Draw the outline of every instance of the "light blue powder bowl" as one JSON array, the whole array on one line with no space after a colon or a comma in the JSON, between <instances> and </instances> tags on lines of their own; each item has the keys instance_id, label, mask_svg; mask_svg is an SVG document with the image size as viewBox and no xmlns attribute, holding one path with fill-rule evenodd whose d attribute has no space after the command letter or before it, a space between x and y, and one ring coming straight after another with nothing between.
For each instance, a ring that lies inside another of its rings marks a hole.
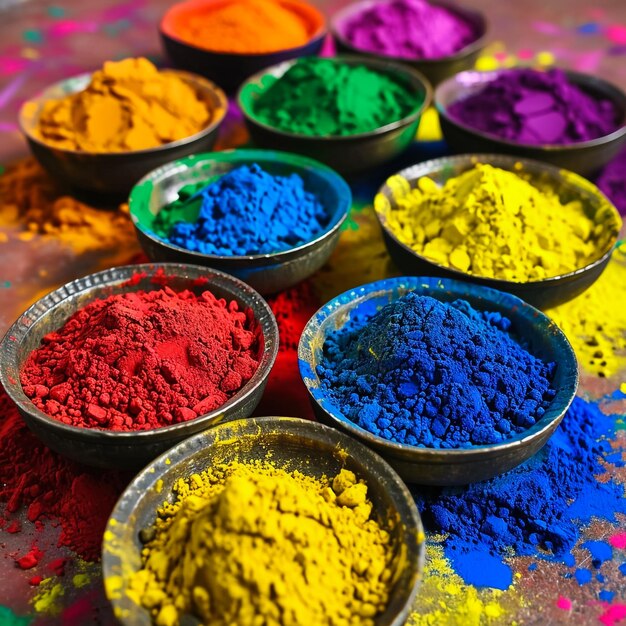
<instances>
[{"instance_id":1,"label":"light blue powder bowl","mask_svg":"<svg viewBox=\"0 0 626 626\"><path fill-rule=\"evenodd\" d=\"M377 281L343 293L318 310L307 324L300 339L298 351L300 373L307 389L317 418L344 431L360 440L384 457L406 482L440 486L461 485L490 478L510 470L537 453L545 444L556 429L576 394L579 377L577 359L569 341L553 321L540 311L517 297L491 288L450 279L415 277L401 277ZM323 347L327 336L343 327L357 309L361 314L370 315L411 291L447 302L464 298L474 309L498 312L510 319L515 333L526 341L528 351L546 362L557 363L552 386L558 391L545 413L531 428L500 443L454 449L437 449L396 443L378 436L360 427L342 413L321 387L316 369L322 358Z\"/></svg>"}]
</instances>

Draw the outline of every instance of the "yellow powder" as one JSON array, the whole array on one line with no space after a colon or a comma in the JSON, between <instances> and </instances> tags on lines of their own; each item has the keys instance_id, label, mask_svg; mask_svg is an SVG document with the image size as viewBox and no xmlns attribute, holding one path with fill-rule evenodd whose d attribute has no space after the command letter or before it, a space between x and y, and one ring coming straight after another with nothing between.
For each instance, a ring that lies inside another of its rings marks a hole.
<instances>
[{"instance_id":1,"label":"yellow powder","mask_svg":"<svg viewBox=\"0 0 626 626\"><path fill-rule=\"evenodd\" d=\"M51 577L43 580L38 587L37 593L32 602L34 608L37 613L44 613L51 616L59 616L63 609L62 600L65 593L63 585L59 582L57 577Z\"/></svg>"},{"instance_id":2,"label":"yellow powder","mask_svg":"<svg viewBox=\"0 0 626 626\"><path fill-rule=\"evenodd\" d=\"M145 57L105 63L102 69L94 73L90 83L84 90L61 99L46 102L42 108L35 133L41 140L58 148L92 152L115 152L147 149L188 137L195 134L207 126L214 114L191 86L174 73L160 71Z\"/></svg>"},{"instance_id":3,"label":"yellow powder","mask_svg":"<svg viewBox=\"0 0 626 626\"><path fill-rule=\"evenodd\" d=\"M375 207L397 238L421 255L438 264L475 275L518 282L535 281L573 271L596 259L606 250L610 238L616 234L621 224L618 214L607 202L598 209L596 219L600 222L596 227L586 214L580 201L574 200L563 205L554 190L546 186L537 187L530 183L522 169L510 172L484 164L478 164L466 172L450 179L441 188L429 177L422 177L412 189L408 181L396 174L387 181L396 204L396 208L380 193L375 200Z\"/></svg>"},{"instance_id":4,"label":"yellow powder","mask_svg":"<svg viewBox=\"0 0 626 626\"><path fill-rule=\"evenodd\" d=\"M183 614L190 613L211 626L249 626L261 624L268 626L307 624L342 626L374 624L374 616L386 608L391 577L390 536L370 517L371 505L367 499L367 486L345 469L332 480L318 480L297 472L290 473L266 463L247 464L233 463L215 466L175 484L176 502L161 506L154 526L143 533L144 539L150 539L142 553L143 567L132 579L127 593L136 602L149 609L157 626L176 626Z\"/></svg>"}]
</instances>

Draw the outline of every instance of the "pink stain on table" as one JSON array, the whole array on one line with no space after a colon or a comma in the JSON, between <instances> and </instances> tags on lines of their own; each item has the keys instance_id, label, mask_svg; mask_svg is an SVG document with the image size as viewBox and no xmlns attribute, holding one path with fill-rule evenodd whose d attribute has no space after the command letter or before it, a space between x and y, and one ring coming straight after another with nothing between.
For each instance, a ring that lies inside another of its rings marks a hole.
<instances>
[{"instance_id":1,"label":"pink stain on table","mask_svg":"<svg viewBox=\"0 0 626 626\"><path fill-rule=\"evenodd\" d=\"M612 605L604 604L605 610L598 618L600 622L606 626L616 626L626 618L626 604L614 604Z\"/></svg>"},{"instance_id":2,"label":"pink stain on table","mask_svg":"<svg viewBox=\"0 0 626 626\"><path fill-rule=\"evenodd\" d=\"M79 33L94 33L98 31L99 27L98 23L96 21L84 22L69 20L64 20L55 23L48 29L48 34L54 37L64 37Z\"/></svg>"},{"instance_id":3,"label":"pink stain on table","mask_svg":"<svg viewBox=\"0 0 626 626\"><path fill-rule=\"evenodd\" d=\"M22 71L30 64L29 60L21 58L5 57L0 57L0 76L10 76Z\"/></svg>"},{"instance_id":4,"label":"pink stain on table","mask_svg":"<svg viewBox=\"0 0 626 626\"><path fill-rule=\"evenodd\" d=\"M626 549L626 533L617 533L609 538L610 545L616 548L621 549Z\"/></svg>"},{"instance_id":5,"label":"pink stain on table","mask_svg":"<svg viewBox=\"0 0 626 626\"><path fill-rule=\"evenodd\" d=\"M604 32L605 36L612 42L616 44L626 44L626 26L619 24L614 24L607 27Z\"/></svg>"},{"instance_id":6,"label":"pink stain on table","mask_svg":"<svg viewBox=\"0 0 626 626\"><path fill-rule=\"evenodd\" d=\"M556 24L550 22L540 21L536 21L532 23L533 29L538 32L545 35L557 35L561 33L561 28Z\"/></svg>"},{"instance_id":7,"label":"pink stain on table","mask_svg":"<svg viewBox=\"0 0 626 626\"><path fill-rule=\"evenodd\" d=\"M570 599L563 596L560 596L557 601L556 604L558 608L563 610L566 611L570 611L572 608L572 602Z\"/></svg>"}]
</instances>

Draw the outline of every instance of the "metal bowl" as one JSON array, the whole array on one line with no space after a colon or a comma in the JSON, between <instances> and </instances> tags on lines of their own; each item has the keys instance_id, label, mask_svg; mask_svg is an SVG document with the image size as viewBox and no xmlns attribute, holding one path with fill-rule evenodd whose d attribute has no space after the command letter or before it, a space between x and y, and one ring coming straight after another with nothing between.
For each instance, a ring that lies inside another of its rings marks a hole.
<instances>
[{"instance_id":1,"label":"metal bowl","mask_svg":"<svg viewBox=\"0 0 626 626\"><path fill-rule=\"evenodd\" d=\"M390 61L356 56L341 56L336 59L351 66L364 66L371 70L390 74L407 87L411 93L424 99L422 104L405 117L370 132L345 136L310 136L292 133L275 128L257 119L254 110L255 104L261 94L273 84L297 61L289 61L274 66L249 78L240 88L237 99L254 143L261 147L303 154L323 162L343 174L353 173L371 168L390 160L405 150L414 139L422 114L430 104L432 90L427 80L413 68Z\"/></svg>"},{"instance_id":2,"label":"metal bowl","mask_svg":"<svg viewBox=\"0 0 626 626\"><path fill-rule=\"evenodd\" d=\"M200 98L210 106L214 115L209 125L201 131L189 137L149 149L121 152L89 152L59 148L45 142L34 134L43 105L46 101L63 98L87 88L93 75L87 73L63 80L49 87L37 96L22 105L19 115L20 127L34 156L50 175L78 189L107 194L127 194L131 187L149 171L172 160L197 152L210 150L216 141L219 128L226 114L228 101L223 91L208 80L186 72L166 70L180 78L193 88Z\"/></svg>"},{"instance_id":3,"label":"metal bowl","mask_svg":"<svg viewBox=\"0 0 626 626\"><path fill-rule=\"evenodd\" d=\"M0 380L28 426L45 444L60 454L89 465L106 468L138 469L176 443L219 422L250 416L259 402L278 351L278 328L270 308L260 296L247 285L228 275L201 267L178 264L146 264L109 269L71 282L43 297L23 313L8 331L0 344ZM176 290L188 289L198 294L208 289L217 296L237 301L242 307L251 309L260 327L262 336L259 366L250 380L220 408L193 420L151 430L134 432L124 432L75 427L62 423L39 410L24 393L20 381L20 372L29 354L40 345L43 336L62 327L69 317L93 300L123 293L158 290L162 285L162 280L152 281L157 272L164 272L169 279L166 283Z\"/></svg>"},{"instance_id":4,"label":"metal bowl","mask_svg":"<svg viewBox=\"0 0 626 626\"><path fill-rule=\"evenodd\" d=\"M434 103L439 115L443 135L452 152L467 153L499 153L540 160L583 175L589 175L597 171L617 155L626 140L626 94L616 86L598 77L568 70L564 70L568 80L586 92L597 97L613 101L620 113L619 126L612 133L592 140L563 145L536 145L519 143L501 138L473 128L449 115L448 109L453 103L479 92L489 83L505 72L514 72L514 69L485 72L471 71L462 72L444 81L436 88Z\"/></svg>"},{"instance_id":5,"label":"metal bowl","mask_svg":"<svg viewBox=\"0 0 626 626\"><path fill-rule=\"evenodd\" d=\"M246 282L263 294L273 293L290 287L318 270L327 260L338 243L341 228L351 206L351 192L346 182L334 171L318 162L297 155L261 150L233 150L191 156L165 165L147 175L133 189L130 195L130 214L142 247L151 260L184 262L211 267L231 274ZM331 216L325 231L311 241L281 252L242 256L225 256L202 254L164 241L152 231L153 220L162 207L175 200L181 187L187 184L210 180L244 164L258 163L264 170L277 175L298 174L304 181L306 189L316 194Z\"/></svg>"},{"instance_id":6,"label":"metal bowl","mask_svg":"<svg viewBox=\"0 0 626 626\"><path fill-rule=\"evenodd\" d=\"M578 364L572 348L562 331L546 316L515 296L481 286L447 279L415 277L401 277L378 281L343 293L321 308L306 325L300 340L298 352L300 372L311 399L315 415L322 421L336 426L359 439L386 459L407 482L429 485L461 485L490 478L505 472L522 463L542 448L559 424L575 395L578 384ZM320 384L316 369L322 357L326 337L342 327L348 320L352 311L366 303L368 307L381 308L411 291L447 302L462 299L467 301L477 310L497 311L509 318L516 333L527 341L531 353L547 362L556 362L557 366L553 382L557 394L541 419L529 429L501 443L455 449L436 449L395 443L373 434L352 422L327 398Z\"/></svg>"},{"instance_id":7,"label":"metal bowl","mask_svg":"<svg viewBox=\"0 0 626 626\"><path fill-rule=\"evenodd\" d=\"M483 13L445 1L433 1L429 4L447 9L456 14L473 26L477 38L452 55L434 59L426 59L395 57L365 50L355 47L345 35L345 25L356 16L379 3L379 0L363 0L348 5L334 15L331 22L331 32L338 51L344 53L365 55L376 58L388 59L400 63L409 65L420 72L435 86L447 78L461 71L473 68L476 60L480 55L487 42L488 23Z\"/></svg>"},{"instance_id":8,"label":"metal bowl","mask_svg":"<svg viewBox=\"0 0 626 626\"><path fill-rule=\"evenodd\" d=\"M412 166L398 173L414 186L419 178L427 175L439 185L471 168L477 163L485 163L507 170L514 170L517 164L521 164L534 181L548 183L565 203L575 199L580 200L588 217L603 228L595 259L586 265L568 273L536 281L518 282L477 276L439 264L421 255L399 240L388 225L386 218L379 205L375 211L382 228L384 240L390 255L399 268L408 275L425 275L458 279L508 292L541 309L549 308L570 300L589 288L601 275L609 261L620 232L621 218L617 210L595 185L577 175L537 161L490 154L478 154L436 159ZM392 192L386 184L379 191L388 201L392 209L395 205Z\"/></svg>"},{"instance_id":9,"label":"metal bowl","mask_svg":"<svg viewBox=\"0 0 626 626\"><path fill-rule=\"evenodd\" d=\"M376 626L401 626L408 617L423 572L425 547L423 527L412 496L395 472L377 455L358 442L334 429L307 420L285 417L262 417L219 425L183 442L154 461L135 478L120 498L110 518L104 537L102 563L106 594L120 623L129 626L152 626L149 612L135 604L125 593L129 579L141 566L139 531L154 523L157 509L166 500L173 501L172 487L176 481L217 463L271 459L278 467L287 467L315 477L334 475L344 468L351 470L368 484L368 495L373 505L373 517L390 533L395 557L390 600L386 611L375 619ZM184 623L197 624L197 620L189 615Z\"/></svg>"},{"instance_id":10,"label":"metal bowl","mask_svg":"<svg viewBox=\"0 0 626 626\"><path fill-rule=\"evenodd\" d=\"M175 22L188 12L196 13L199 6L215 4L216 0L190 0L172 5L163 17L159 27L162 43L170 59L175 66L211 79L221 85L230 93L235 91L246 78L265 68L281 62L305 56L317 55L321 50L327 32L324 15L315 7L299 0L281 0L281 4L292 11L304 16L310 24L310 37L307 43L301 46L268 53L251 54L247 53L231 53L219 52L200 47L182 40L176 31Z\"/></svg>"}]
</instances>

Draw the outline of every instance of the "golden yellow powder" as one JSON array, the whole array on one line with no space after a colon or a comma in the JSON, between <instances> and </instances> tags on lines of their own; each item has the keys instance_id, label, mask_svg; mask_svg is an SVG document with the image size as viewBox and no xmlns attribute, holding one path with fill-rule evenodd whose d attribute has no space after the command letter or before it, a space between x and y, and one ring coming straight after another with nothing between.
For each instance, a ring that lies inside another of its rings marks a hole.
<instances>
[{"instance_id":1,"label":"golden yellow powder","mask_svg":"<svg viewBox=\"0 0 626 626\"><path fill-rule=\"evenodd\" d=\"M458 176L451 178L441 187L428 177L421 177L414 187L405 179L397 175L387 181L395 202L394 207L384 195L378 194L375 200L375 208L398 239L419 254L438 264L474 275L518 282L536 281L573 271L596 259L604 252L621 225L619 215L607 202L598 209L596 216L597 226L587 215L581 201L575 200L562 204L556 192L547 185L536 186L527 180L523 169L511 172L485 164L478 164Z\"/></svg>"},{"instance_id":2,"label":"golden yellow powder","mask_svg":"<svg viewBox=\"0 0 626 626\"><path fill-rule=\"evenodd\" d=\"M132 577L127 594L136 602L150 611L156 626L177 626L183 614L193 614L204 624L214 626L251 625L284 626L307 624L342 626L374 624L374 617L386 608L392 575L390 537L370 516L372 507L367 498L367 485L345 469L332 480L315 478L277 468L267 463L246 464L232 463L211 468L175 484L176 501L160 507L154 526L144 532L143 568Z\"/></svg>"}]
</instances>

